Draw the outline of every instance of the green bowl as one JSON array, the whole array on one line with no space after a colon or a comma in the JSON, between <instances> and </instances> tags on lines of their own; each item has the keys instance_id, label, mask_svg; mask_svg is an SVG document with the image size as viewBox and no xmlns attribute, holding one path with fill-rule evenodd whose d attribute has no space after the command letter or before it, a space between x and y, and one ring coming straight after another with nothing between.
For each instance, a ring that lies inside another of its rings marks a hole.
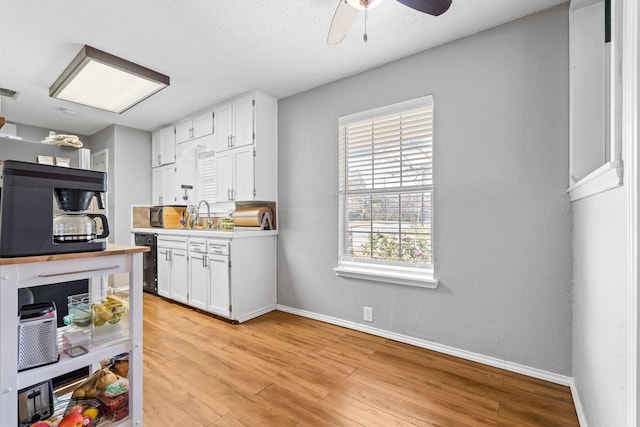
<instances>
[{"instance_id":1,"label":"green bowl","mask_svg":"<svg viewBox=\"0 0 640 427\"><path fill-rule=\"evenodd\" d=\"M72 321L74 325L82 327L89 326L91 323L92 319L92 315L89 313L79 312L75 312L72 317Z\"/></svg>"}]
</instances>

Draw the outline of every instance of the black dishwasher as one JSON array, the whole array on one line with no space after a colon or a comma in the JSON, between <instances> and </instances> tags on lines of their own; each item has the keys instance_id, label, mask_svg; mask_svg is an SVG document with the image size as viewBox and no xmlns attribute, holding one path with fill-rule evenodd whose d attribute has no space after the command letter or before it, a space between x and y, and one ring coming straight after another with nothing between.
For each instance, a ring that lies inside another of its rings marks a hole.
<instances>
[{"instance_id":1,"label":"black dishwasher","mask_svg":"<svg viewBox=\"0 0 640 427\"><path fill-rule=\"evenodd\" d=\"M157 294L157 234L153 233L135 233L135 246L146 246L150 248L150 251L143 253L143 291L153 294Z\"/></svg>"}]
</instances>

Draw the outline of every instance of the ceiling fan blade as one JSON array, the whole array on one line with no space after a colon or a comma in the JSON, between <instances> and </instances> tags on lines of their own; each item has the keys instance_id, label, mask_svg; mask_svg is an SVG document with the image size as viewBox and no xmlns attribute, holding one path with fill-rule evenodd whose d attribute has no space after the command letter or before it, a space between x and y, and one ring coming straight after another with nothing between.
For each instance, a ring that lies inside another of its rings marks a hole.
<instances>
[{"instance_id":1,"label":"ceiling fan blade","mask_svg":"<svg viewBox=\"0 0 640 427\"><path fill-rule=\"evenodd\" d=\"M351 27L358 13L358 11L347 3L346 0L340 0L332 21L328 34L327 43L331 45L336 45L343 41L347 33Z\"/></svg>"},{"instance_id":2,"label":"ceiling fan blade","mask_svg":"<svg viewBox=\"0 0 640 427\"><path fill-rule=\"evenodd\" d=\"M409 7L424 13L435 16L439 16L440 15L448 10L453 0L396 0L399 2Z\"/></svg>"}]
</instances>

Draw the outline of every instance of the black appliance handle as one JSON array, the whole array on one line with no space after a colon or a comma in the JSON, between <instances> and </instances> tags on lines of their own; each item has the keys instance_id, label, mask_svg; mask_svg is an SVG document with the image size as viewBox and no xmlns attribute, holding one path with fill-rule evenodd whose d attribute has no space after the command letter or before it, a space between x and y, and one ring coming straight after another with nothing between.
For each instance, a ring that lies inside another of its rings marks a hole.
<instances>
[{"instance_id":1,"label":"black appliance handle","mask_svg":"<svg viewBox=\"0 0 640 427\"><path fill-rule=\"evenodd\" d=\"M96 214L90 213L86 215L92 219L95 218L100 218L102 223L103 231L101 234L96 236L96 239L100 239L105 238L109 236L109 231L108 222L106 216L102 214ZM98 199L101 200L101 198Z\"/></svg>"}]
</instances>

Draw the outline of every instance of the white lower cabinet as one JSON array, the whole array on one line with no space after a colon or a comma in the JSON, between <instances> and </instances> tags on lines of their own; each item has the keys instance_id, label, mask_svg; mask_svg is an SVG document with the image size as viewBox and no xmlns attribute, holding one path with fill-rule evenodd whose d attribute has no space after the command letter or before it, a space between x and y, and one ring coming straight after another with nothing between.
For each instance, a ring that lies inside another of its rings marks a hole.
<instances>
[{"instance_id":1,"label":"white lower cabinet","mask_svg":"<svg viewBox=\"0 0 640 427\"><path fill-rule=\"evenodd\" d=\"M171 249L164 247L157 247L157 277L158 295L169 298L171 294L171 270L170 255Z\"/></svg>"},{"instance_id":2,"label":"white lower cabinet","mask_svg":"<svg viewBox=\"0 0 640 427\"><path fill-rule=\"evenodd\" d=\"M186 249L173 249L171 258L172 266L171 298L176 301L186 304L188 303L189 282L188 273L188 257Z\"/></svg>"},{"instance_id":3,"label":"white lower cabinet","mask_svg":"<svg viewBox=\"0 0 640 427\"><path fill-rule=\"evenodd\" d=\"M158 239L157 273L158 277L158 294L186 304L188 301L188 272L189 274L187 251L187 238L179 236L159 236Z\"/></svg>"},{"instance_id":4,"label":"white lower cabinet","mask_svg":"<svg viewBox=\"0 0 640 427\"><path fill-rule=\"evenodd\" d=\"M276 254L276 233L257 231L235 232L197 231L183 230L174 235L169 230L166 235L159 229L154 229L158 235L157 255L158 291L159 295L210 313L227 318L235 322L242 322L274 310L276 306L275 258ZM133 232L144 232L148 229L134 229Z\"/></svg>"},{"instance_id":5,"label":"white lower cabinet","mask_svg":"<svg viewBox=\"0 0 640 427\"><path fill-rule=\"evenodd\" d=\"M229 243L224 241L208 240L209 274L209 297L207 310L212 313L222 316L231 317L230 282L229 249Z\"/></svg>"}]
</instances>

